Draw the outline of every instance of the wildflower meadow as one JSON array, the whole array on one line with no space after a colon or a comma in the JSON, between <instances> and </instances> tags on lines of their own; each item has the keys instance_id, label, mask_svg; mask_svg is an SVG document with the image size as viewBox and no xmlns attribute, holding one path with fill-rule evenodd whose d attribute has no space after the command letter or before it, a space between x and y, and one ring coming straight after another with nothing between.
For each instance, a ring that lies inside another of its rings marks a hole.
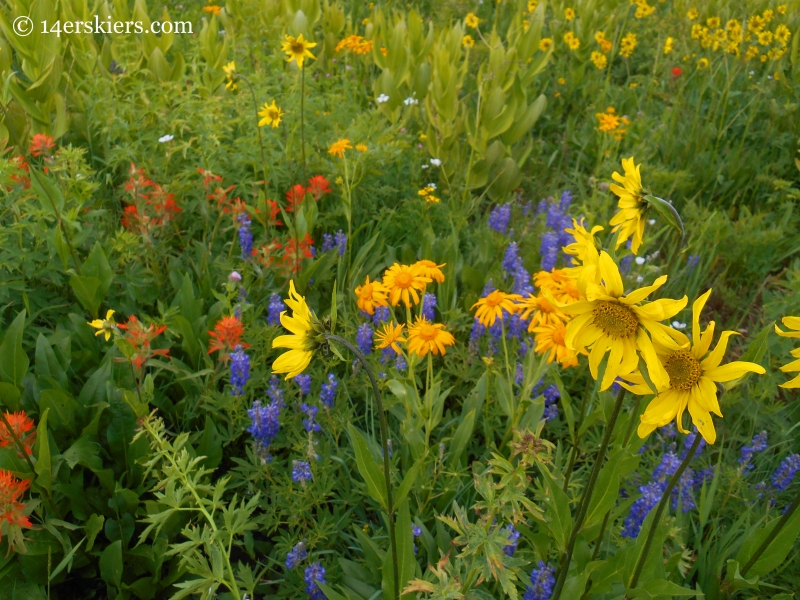
<instances>
[{"instance_id":1,"label":"wildflower meadow","mask_svg":"<svg viewBox=\"0 0 800 600\"><path fill-rule=\"evenodd\" d=\"M264 600L670 600L791 600L800 592L800 0L225 0L3 0L0 16L0 596L12 600Z\"/></svg>"}]
</instances>

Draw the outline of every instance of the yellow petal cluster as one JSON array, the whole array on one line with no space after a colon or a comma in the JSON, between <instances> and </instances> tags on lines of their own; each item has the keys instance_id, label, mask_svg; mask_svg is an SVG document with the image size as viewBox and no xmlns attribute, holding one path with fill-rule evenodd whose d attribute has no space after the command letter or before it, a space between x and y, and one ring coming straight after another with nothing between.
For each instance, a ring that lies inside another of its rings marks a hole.
<instances>
[{"instance_id":1,"label":"yellow petal cluster","mask_svg":"<svg viewBox=\"0 0 800 600\"><path fill-rule=\"evenodd\" d=\"M792 338L800 338L800 317L794 316L787 316L782 319L782 324L791 331L783 331L776 324L775 329L777 334L783 337ZM782 372L800 372L800 347L791 351L791 356L797 359L781 367ZM789 381L779 386L790 389L800 388L800 374Z\"/></svg>"},{"instance_id":2,"label":"yellow petal cluster","mask_svg":"<svg viewBox=\"0 0 800 600\"><path fill-rule=\"evenodd\" d=\"M284 348L289 349L275 360L272 367L273 373L286 373L286 379L293 378L302 373L311 361L316 345L312 323L313 315L306 303L305 299L296 292L293 281L290 281L289 296L285 301L286 305L292 310L293 314L289 316L286 311L281 312L280 317L281 324L292 334L279 336L272 341L272 348Z\"/></svg>"}]
</instances>

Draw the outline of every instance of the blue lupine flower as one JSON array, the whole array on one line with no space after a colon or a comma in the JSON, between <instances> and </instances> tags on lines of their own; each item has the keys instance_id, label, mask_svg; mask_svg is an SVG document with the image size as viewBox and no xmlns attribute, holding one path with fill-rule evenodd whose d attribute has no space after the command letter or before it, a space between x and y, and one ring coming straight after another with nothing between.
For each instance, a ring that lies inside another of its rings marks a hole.
<instances>
[{"instance_id":1,"label":"blue lupine flower","mask_svg":"<svg viewBox=\"0 0 800 600\"><path fill-rule=\"evenodd\" d=\"M414 538L419 537L422 533L422 531L420 527L415 524L412 524L412 534ZM417 546L415 542L413 546L414 553L416 556L418 552L418 548Z\"/></svg>"},{"instance_id":2,"label":"blue lupine flower","mask_svg":"<svg viewBox=\"0 0 800 600\"><path fill-rule=\"evenodd\" d=\"M796 474L800 468L800 454L794 454L785 458L773 474L771 478L773 488L779 491L785 491L792 482Z\"/></svg>"},{"instance_id":3,"label":"blue lupine flower","mask_svg":"<svg viewBox=\"0 0 800 600\"><path fill-rule=\"evenodd\" d=\"M507 229L511 214L511 204L506 204L504 205L497 205L492 210L488 222L490 228L499 233L505 234Z\"/></svg>"},{"instance_id":4,"label":"blue lupine flower","mask_svg":"<svg viewBox=\"0 0 800 600\"><path fill-rule=\"evenodd\" d=\"M338 386L338 382L336 378L335 374L331 373L327 375L328 382L321 385L320 399L323 405L328 409L333 408Z\"/></svg>"},{"instance_id":5,"label":"blue lupine flower","mask_svg":"<svg viewBox=\"0 0 800 600\"><path fill-rule=\"evenodd\" d=\"M521 340L527 331L528 321L522 319L520 314L517 313L511 316L508 323L508 329L507 336L509 339L514 338Z\"/></svg>"},{"instance_id":6,"label":"blue lupine flower","mask_svg":"<svg viewBox=\"0 0 800 600\"><path fill-rule=\"evenodd\" d=\"M335 244L338 249L339 256L344 256L346 248L347 237L340 228L336 233L334 237Z\"/></svg>"},{"instance_id":7,"label":"blue lupine flower","mask_svg":"<svg viewBox=\"0 0 800 600\"><path fill-rule=\"evenodd\" d=\"M237 396L242 395L246 384L250 377L250 359L244 350L241 345L237 345L233 353L231 353L231 369L230 382L233 387L231 394Z\"/></svg>"},{"instance_id":8,"label":"blue lupine flower","mask_svg":"<svg viewBox=\"0 0 800 600\"><path fill-rule=\"evenodd\" d=\"M547 231L542 236L540 253L541 255L541 269L545 271L552 271L555 267L557 262L559 247L559 236L557 232Z\"/></svg>"},{"instance_id":9,"label":"blue lupine flower","mask_svg":"<svg viewBox=\"0 0 800 600\"><path fill-rule=\"evenodd\" d=\"M383 349L382 350L381 360L380 358L381 363L385 364L392 360L394 360L397 354L395 350L390 347L388 347Z\"/></svg>"},{"instance_id":10,"label":"blue lupine flower","mask_svg":"<svg viewBox=\"0 0 800 600\"><path fill-rule=\"evenodd\" d=\"M268 307L268 324L273 326L280 325L280 313L286 310L286 307L279 294L272 294L270 297L270 301Z\"/></svg>"},{"instance_id":11,"label":"blue lupine flower","mask_svg":"<svg viewBox=\"0 0 800 600\"><path fill-rule=\"evenodd\" d=\"M373 327L368 323L363 323L358 329L356 339L358 347L362 353L367 354L371 353L373 344Z\"/></svg>"},{"instance_id":12,"label":"blue lupine flower","mask_svg":"<svg viewBox=\"0 0 800 600\"><path fill-rule=\"evenodd\" d=\"M750 445L745 445L741 450L741 456L739 460L740 470L743 474L749 472L755 467L751 463L754 454L764 451L767 447L767 431L763 431L753 437Z\"/></svg>"},{"instance_id":13,"label":"blue lupine flower","mask_svg":"<svg viewBox=\"0 0 800 600\"><path fill-rule=\"evenodd\" d=\"M534 291L534 287L531 282L531 277L529 272L523 265L522 261L520 260L514 272L514 284L512 290L513 293L522 295L523 296L533 295Z\"/></svg>"},{"instance_id":14,"label":"blue lupine flower","mask_svg":"<svg viewBox=\"0 0 800 600\"><path fill-rule=\"evenodd\" d=\"M240 224L238 231L242 258L247 260L252 256L253 236L250 227L252 222L246 213L241 213L237 218Z\"/></svg>"},{"instance_id":15,"label":"blue lupine flower","mask_svg":"<svg viewBox=\"0 0 800 600\"><path fill-rule=\"evenodd\" d=\"M683 449L680 456L680 460L683 460L686 456L691 446L694 442L695 436L700 434L696 431L688 434L685 440L684 439ZM705 439L702 439L695 453L695 457L701 454L706 445Z\"/></svg>"},{"instance_id":16,"label":"blue lupine flower","mask_svg":"<svg viewBox=\"0 0 800 600\"><path fill-rule=\"evenodd\" d=\"M307 417L303 422L306 432L317 432L321 431L321 425L314 421L318 411L318 407L314 406L310 406L303 402L300 406L301 410L306 413Z\"/></svg>"},{"instance_id":17,"label":"blue lupine flower","mask_svg":"<svg viewBox=\"0 0 800 600\"><path fill-rule=\"evenodd\" d=\"M435 317L434 309L436 308L437 304L437 298L435 294L429 293L425 293L423 299L423 307L422 311L423 317L429 321L434 321Z\"/></svg>"},{"instance_id":18,"label":"blue lupine flower","mask_svg":"<svg viewBox=\"0 0 800 600\"><path fill-rule=\"evenodd\" d=\"M326 597L316 582L327 583L325 577L326 570L322 566L320 562L314 562L305 569L304 576L304 580L306 584L305 592L309 594L310 600L326 600Z\"/></svg>"},{"instance_id":19,"label":"blue lupine flower","mask_svg":"<svg viewBox=\"0 0 800 600\"><path fill-rule=\"evenodd\" d=\"M524 377L523 366L521 362L516 362L515 379L515 383L518 387L522 385L524 381Z\"/></svg>"},{"instance_id":20,"label":"blue lupine flower","mask_svg":"<svg viewBox=\"0 0 800 600\"><path fill-rule=\"evenodd\" d=\"M504 547L503 552L508 556L513 556L516 550L521 533L517 531L513 524L509 524L505 529L509 531L508 544Z\"/></svg>"},{"instance_id":21,"label":"blue lupine flower","mask_svg":"<svg viewBox=\"0 0 800 600\"><path fill-rule=\"evenodd\" d=\"M295 545L291 551L287 555L285 563L287 569L293 569L308 556L308 552L306 548L305 543L302 541Z\"/></svg>"},{"instance_id":22,"label":"blue lupine flower","mask_svg":"<svg viewBox=\"0 0 800 600\"><path fill-rule=\"evenodd\" d=\"M271 383L271 387L268 394L272 400L265 407L258 399L253 403L252 408L247 411L252 423L247 431L252 435L258 453L268 459L268 448L279 432L280 426L280 412L284 405L283 398L283 392L277 388L277 378L273 377Z\"/></svg>"},{"instance_id":23,"label":"blue lupine flower","mask_svg":"<svg viewBox=\"0 0 800 600\"><path fill-rule=\"evenodd\" d=\"M568 210L573 199L573 195L571 191L566 190L561 194L559 207L562 214L566 214Z\"/></svg>"},{"instance_id":24,"label":"blue lupine flower","mask_svg":"<svg viewBox=\"0 0 800 600\"><path fill-rule=\"evenodd\" d=\"M700 255L696 254L690 254L687 258L687 269L690 273L699 263Z\"/></svg>"},{"instance_id":25,"label":"blue lupine flower","mask_svg":"<svg viewBox=\"0 0 800 600\"><path fill-rule=\"evenodd\" d=\"M556 385L550 385L544 390L545 404L545 409L543 415L543 417L546 421L554 419L558 417L558 401L560 398L560 391Z\"/></svg>"},{"instance_id":26,"label":"blue lupine flower","mask_svg":"<svg viewBox=\"0 0 800 600\"><path fill-rule=\"evenodd\" d=\"M300 388L300 392L302 396L310 394L311 388L311 379L310 375L304 374L299 374L294 379Z\"/></svg>"},{"instance_id":27,"label":"blue lupine flower","mask_svg":"<svg viewBox=\"0 0 800 600\"><path fill-rule=\"evenodd\" d=\"M528 586L523 596L523 600L550 600L555 584L555 576L554 578L555 569L543 561L539 561L537 567L531 571L530 586Z\"/></svg>"},{"instance_id":28,"label":"blue lupine flower","mask_svg":"<svg viewBox=\"0 0 800 600\"><path fill-rule=\"evenodd\" d=\"M395 366L397 370L402 371L406 370L407 368L407 363L403 355L402 354L398 354L395 360Z\"/></svg>"},{"instance_id":29,"label":"blue lupine flower","mask_svg":"<svg viewBox=\"0 0 800 600\"><path fill-rule=\"evenodd\" d=\"M671 503L673 510L677 510L678 504L678 497L680 494L680 498L683 514L695 508L696 506L693 495L693 487L695 476L694 472L691 468L687 468L682 475L675 490L672 491Z\"/></svg>"},{"instance_id":30,"label":"blue lupine flower","mask_svg":"<svg viewBox=\"0 0 800 600\"><path fill-rule=\"evenodd\" d=\"M494 285L493 284L493 280L490 278L485 285L481 295L481 297L485 297L496 289Z\"/></svg>"},{"instance_id":31,"label":"blue lupine flower","mask_svg":"<svg viewBox=\"0 0 800 600\"><path fill-rule=\"evenodd\" d=\"M621 274L626 275L630 272L631 266L633 262L633 255L627 255L621 259L619 265Z\"/></svg>"},{"instance_id":32,"label":"blue lupine flower","mask_svg":"<svg viewBox=\"0 0 800 600\"><path fill-rule=\"evenodd\" d=\"M309 462L305 461L294 460L292 463L292 480L298 483L303 483L312 479L312 474Z\"/></svg>"},{"instance_id":33,"label":"blue lupine flower","mask_svg":"<svg viewBox=\"0 0 800 600\"><path fill-rule=\"evenodd\" d=\"M546 212L548 208L548 203L546 199L542 199L538 204L536 209L535 216L538 216Z\"/></svg>"},{"instance_id":34,"label":"blue lupine flower","mask_svg":"<svg viewBox=\"0 0 800 600\"><path fill-rule=\"evenodd\" d=\"M480 340L486 329L486 327L480 323L479 318L474 318L473 324L470 335L468 349L471 354L477 354L479 350L479 346Z\"/></svg>"},{"instance_id":35,"label":"blue lupine flower","mask_svg":"<svg viewBox=\"0 0 800 600\"><path fill-rule=\"evenodd\" d=\"M376 328L381 324L379 323L388 322L390 318L390 312L388 306L376 306L373 317L373 323Z\"/></svg>"},{"instance_id":36,"label":"blue lupine flower","mask_svg":"<svg viewBox=\"0 0 800 600\"><path fill-rule=\"evenodd\" d=\"M523 205L522 210L523 217L526 217L533 208L533 201L531 200L529 201Z\"/></svg>"},{"instance_id":37,"label":"blue lupine flower","mask_svg":"<svg viewBox=\"0 0 800 600\"><path fill-rule=\"evenodd\" d=\"M624 521L623 525L623 529L621 533L623 537L634 538L638 536L643 522L648 513L657 505L666 489L666 483L661 481L653 480L647 484L638 488L641 495L632 505L629 514Z\"/></svg>"},{"instance_id":38,"label":"blue lupine flower","mask_svg":"<svg viewBox=\"0 0 800 600\"><path fill-rule=\"evenodd\" d=\"M668 479L670 477L675 473L680 465L681 461L678 456L671 452L667 452L662 456L661 463L656 468L653 473L653 479L662 480Z\"/></svg>"},{"instance_id":39,"label":"blue lupine flower","mask_svg":"<svg viewBox=\"0 0 800 600\"><path fill-rule=\"evenodd\" d=\"M506 249L502 263L502 268L505 273L514 273L521 261L519 254L518 244L515 242L511 242Z\"/></svg>"},{"instance_id":40,"label":"blue lupine flower","mask_svg":"<svg viewBox=\"0 0 800 600\"><path fill-rule=\"evenodd\" d=\"M547 208L546 227L558 231L561 225L563 213L559 203L555 202L551 202Z\"/></svg>"},{"instance_id":41,"label":"blue lupine flower","mask_svg":"<svg viewBox=\"0 0 800 600\"><path fill-rule=\"evenodd\" d=\"M321 249L322 252L327 252L333 249L335 245L333 237L331 234L323 233L323 243Z\"/></svg>"}]
</instances>

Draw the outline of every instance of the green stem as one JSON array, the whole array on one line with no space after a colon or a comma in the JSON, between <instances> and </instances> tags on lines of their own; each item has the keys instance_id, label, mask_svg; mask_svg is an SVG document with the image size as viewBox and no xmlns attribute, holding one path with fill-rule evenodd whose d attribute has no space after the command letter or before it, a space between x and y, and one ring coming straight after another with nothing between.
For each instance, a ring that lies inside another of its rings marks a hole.
<instances>
[{"instance_id":1,"label":"green stem","mask_svg":"<svg viewBox=\"0 0 800 600\"><path fill-rule=\"evenodd\" d=\"M670 479L669 483L658 504L640 555L637 561L635 569L628 586L628 590L636 587L651 547L662 516L671 497L672 492L675 488L684 472L693 458L703 438L698 431L691 446L677 470Z\"/></svg>"},{"instance_id":2,"label":"green stem","mask_svg":"<svg viewBox=\"0 0 800 600\"><path fill-rule=\"evenodd\" d=\"M304 126L304 75L305 71L304 64L301 68L301 99L300 103L301 115L301 150L303 174L303 180L306 181L306 164L305 149Z\"/></svg>"},{"instance_id":3,"label":"green stem","mask_svg":"<svg viewBox=\"0 0 800 600\"><path fill-rule=\"evenodd\" d=\"M579 433L583 422L586 404L589 391L590 380L589 380L583 395L579 414L576 426L576 438L571 451L570 457L566 471L563 487L563 491L566 492L568 487L569 481L571 477L573 467L580 449L580 437ZM594 387L591 394L594 395Z\"/></svg>"},{"instance_id":4,"label":"green stem","mask_svg":"<svg viewBox=\"0 0 800 600\"><path fill-rule=\"evenodd\" d=\"M258 135L264 182L265 197L267 194L267 170L261 129L258 124L259 119L258 110L258 106L255 93L249 80L243 75L239 74L239 77L246 82L251 94L253 102L256 121L256 128Z\"/></svg>"},{"instance_id":5,"label":"green stem","mask_svg":"<svg viewBox=\"0 0 800 600\"><path fill-rule=\"evenodd\" d=\"M394 599L399 600L400 594L399 588L400 584L397 556L393 501L388 442L388 423L381 396L374 373L364 354L347 340L339 336L331 334L326 334L326 340L340 343L353 353L367 372L375 395L379 416L381 437L383 451L384 475L387 494L387 504L392 562L394 578Z\"/></svg>"},{"instance_id":6,"label":"green stem","mask_svg":"<svg viewBox=\"0 0 800 600\"><path fill-rule=\"evenodd\" d=\"M584 490L565 554L559 567L558 578L551 600L559 599L565 583L576 541L586 516L596 482L619 415L623 400L626 392L625 388L621 388L619 392L611 415L607 424L605 434L601 443L587 486Z\"/></svg>"},{"instance_id":7,"label":"green stem","mask_svg":"<svg viewBox=\"0 0 800 600\"><path fill-rule=\"evenodd\" d=\"M762 555L788 522L800 504L800 494L796 494L794 499L780 519L778 523L758 548L741 570L740 574L744 577Z\"/></svg>"},{"instance_id":8,"label":"green stem","mask_svg":"<svg viewBox=\"0 0 800 600\"><path fill-rule=\"evenodd\" d=\"M504 323L504 319L501 318L501 332L504 352L505 360L505 364L508 381L510 386L513 382L513 380L511 376L511 372L510 368L509 357L507 346L505 331ZM513 414L512 417L513 420Z\"/></svg>"}]
</instances>

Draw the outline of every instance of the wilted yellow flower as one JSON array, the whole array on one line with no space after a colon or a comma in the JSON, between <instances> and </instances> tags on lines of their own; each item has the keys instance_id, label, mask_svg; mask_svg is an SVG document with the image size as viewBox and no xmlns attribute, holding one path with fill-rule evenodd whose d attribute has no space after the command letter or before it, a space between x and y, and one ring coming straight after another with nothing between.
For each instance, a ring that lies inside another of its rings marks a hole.
<instances>
[{"instance_id":1,"label":"wilted yellow flower","mask_svg":"<svg viewBox=\"0 0 800 600\"><path fill-rule=\"evenodd\" d=\"M580 41L575 35L572 31L568 31L563 35L563 40L571 50L577 50L580 46Z\"/></svg>"},{"instance_id":2,"label":"wilted yellow flower","mask_svg":"<svg viewBox=\"0 0 800 600\"><path fill-rule=\"evenodd\" d=\"M751 372L763 374L766 370L758 364L742 361L737 361L721 365L730 336L739 334L733 331L724 331L715 349L709 353L714 334L714 322L709 322L704 332L700 330L699 316L711 292L710 289L693 303L693 316L692 339L674 329L668 330L673 339L671 344L664 346L654 337L655 352L668 375L668 381L655 384L657 395L650 403L642 416L638 431L639 436L644 438L658 427L662 427L675 420L680 433L688 433L682 426L682 414L688 408L693 423L707 443L713 444L717 438L711 413L722 417L715 382L729 382ZM639 395L649 395L653 393L640 373L621 376L631 384L621 383L625 388Z\"/></svg>"},{"instance_id":3,"label":"wilted yellow flower","mask_svg":"<svg viewBox=\"0 0 800 600\"><path fill-rule=\"evenodd\" d=\"M462 39L462 45L465 47L470 48L474 47L475 43L475 42L471 35L464 35Z\"/></svg>"},{"instance_id":4,"label":"wilted yellow flower","mask_svg":"<svg viewBox=\"0 0 800 600\"><path fill-rule=\"evenodd\" d=\"M222 68L226 75L226 89L233 91L239 88L236 79L236 70L235 61L231 61L231 62L223 66Z\"/></svg>"},{"instance_id":5,"label":"wilted yellow flower","mask_svg":"<svg viewBox=\"0 0 800 600\"><path fill-rule=\"evenodd\" d=\"M417 317L415 323L409 326L408 337L408 351L412 352L421 358L425 356L430 352L437 355L446 355L446 346L451 346L455 344L455 340L452 334L446 331L443 324L436 323L432 323L423 318Z\"/></svg>"},{"instance_id":6,"label":"wilted yellow flower","mask_svg":"<svg viewBox=\"0 0 800 600\"><path fill-rule=\"evenodd\" d=\"M640 165L635 165L633 157L622 160L624 176L616 172L612 173L612 178L623 185L610 184L610 190L619 197L618 206L621 210L611 219L612 233L620 232L617 239L616 247L618 248L631 237L632 241L631 250L636 255L643 240L645 220L642 212L646 206L640 172Z\"/></svg>"},{"instance_id":7,"label":"wilted yellow flower","mask_svg":"<svg viewBox=\"0 0 800 600\"><path fill-rule=\"evenodd\" d=\"M539 48L542 51L547 51L553 44L553 39L551 38L544 38L540 41Z\"/></svg>"},{"instance_id":8,"label":"wilted yellow flower","mask_svg":"<svg viewBox=\"0 0 800 600\"><path fill-rule=\"evenodd\" d=\"M305 40L301 33L297 38L289 35L284 36L286 41L282 42L281 49L287 56L287 62L296 62L298 68L302 68L306 58L315 59L314 55L309 50L318 44Z\"/></svg>"},{"instance_id":9,"label":"wilted yellow flower","mask_svg":"<svg viewBox=\"0 0 800 600\"><path fill-rule=\"evenodd\" d=\"M262 109L257 114L263 118L258 122L258 126L270 125L274 128L277 128L280 124L283 112L276 104L275 100L273 100L272 105L265 103Z\"/></svg>"},{"instance_id":10,"label":"wilted yellow flower","mask_svg":"<svg viewBox=\"0 0 800 600\"><path fill-rule=\"evenodd\" d=\"M109 309L105 319L96 319L87 323L92 327L98 329L94 336L104 335L106 342L110 339L112 332L116 330L116 324L113 318L115 311Z\"/></svg>"},{"instance_id":11,"label":"wilted yellow flower","mask_svg":"<svg viewBox=\"0 0 800 600\"><path fill-rule=\"evenodd\" d=\"M778 335L788 338L800 338L800 317L792 316L787 316L782 319L783 325L792 331L783 331L776 324L775 330ZM791 351L791 356L799 360L792 361L788 364L781 367L781 372L796 372L800 371L800 348L796 348ZM800 374L786 383L780 385L780 387L791 389L800 388Z\"/></svg>"},{"instance_id":12,"label":"wilted yellow flower","mask_svg":"<svg viewBox=\"0 0 800 600\"><path fill-rule=\"evenodd\" d=\"M479 24L480 20L474 13L471 12L466 15L465 20L465 25L470 28L477 28Z\"/></svg>"},{"instance_id":13,"label":"wilted yellow flower","mask_svg":"<svg viewBox=\"0 0 800 600\"><path fill-rule=\"evenodd\" d=\"M519 307L514 303L523 299L519 294L508 294L499 290L495 290L490 293L476 302L472 307L473 309L478 307L475 316L479 320L481 324L487 327L492 326L499 317L502 321L504 310L513 315Z\"/></svg>"},{"instance_id":14,"label":"wilted yellow flower","mask_svg":"<svg viewBox=\"0 0 800 600\"><path fill-rule=\"evenodd\" d=\"M691 9L687 12L687 18L691 20L696 20L699 16L699 12L695 8Z\"/></svg>"},{"instance_id":15,"label":"wilted yellow flower","mask_svg":"<svg viewBox=\"0 0 800 600\"><path fill-rule=\"evenodd\" d=\"M339 158L343 158L345 151L352 148L352 146L349 139L340 139L335 142L329 147L328 152L329 154L337 156Z\"/></svg>"},{"instance_id":16,"label":"wilted yellow flower","mask_svg":"<svg viewBox=\"0 0 800 600\"><path fill-rule=\"evenodd\" d=\"M304 370L310 362L317 344L313 338L314 331L312 322L315 318L306 303L305 299L296 292L293 282L290 280L289 296L285 301L286 305L294 312L291 317L287 315L287 311L281 312L280 317L281 324L290 331L292 335L284 335L276 337L272 343L272 348L285 348L290 349L278 357L274 362L272 367L273 373L286 373L286 379L293 378Z\"/></svg>"},{"instance_id":17,"label":"wilted yellow flower","mask_svg":"<svg viewBox=\"0 0 800 600\"><path fill-rule=\"evenodd\" d=\"M388 306L387 297L387 290L380 281L375 281L371 282L368 275L366 281L362 286L358 286L355 290L358 308L370 315L374 315L375 307L380 306Z\"/></svg>"},{"instance_id":18,"label":"wilted yellow flower","mask_svg":"<svg viewBox=\"0 0 800 600\"><path fill-rule=\"evenodd\" d=\"M663 51L665 55L673 52L673 50L674 38L670 37L667 37L664 46Z\"/></svg>"},{"instance_id":19,"label":"wilted yellow flower","mask_svg":"<svg viewBox=\"0 0 800 600\"><path fill-rule=\"evenodd\" d=\"M593 51L590 58L592 63L594 64L597 69L605 69L608 63L607 57L603 54L601 52Z\"/></svg>"},{"instance_id":20,"label":"wilted yellow flower","mask_svg":"<svg viewBox=\"0 0 800 600\"><path fill-rule=\"evenodd\" d=\"M396 263L385 271L383 279L384 286L388 291L390 304L397 306L401 300L407 308L419 303L420 299L418 292L424 291L426 284L431 282L431 279L422 275L417 267L413 265L411 266Z\"/></svg>"},{"instance_id":21,"label":"wilted yellow flower","mask_svg":"<svg viewBox=\"0 0 800 600\"><path fill-rule=\"evenodd\" d=\"M589 366L593 378L598 379L598 368L605 354L610 352L601 386L602 390L608 389L618 376L625 376L637 369L639 354L645 362L650 378L657 385L669 385L669 375L659 360L650 337L671 348L677 346L669 334L670 329L659 322L674 316L685 307L688 299L674 300L664 298L648 303L642 303L646 298L666 282L667 276L660 276L653 284L624 295L624 286L618 267L604 250L599 256L597 270L598 277L593 281L578 282L585 299L571 304L561 305L560 310L576 316L568 323L565 341L567 347L574 352L590 349Z\"/></svg>"},{"instance_id":22,"label":"wilted yellow flower","mask_svg":"<svg viewBox=\"0 0 800 600\"><path fill-rule=\"evenodd\" d=\"M565 8L564 12L565 18L568 22L569 21L574 19L576 15L574 9L570 8Z\"/></svg>"},{"instance_id":23,"label":"wilted yellow flower","mask_svg":"<svg viewBox=\"0 0 800 600\"><path fill-rule=\"evenodd\" d=\"M699 70L703 70L709 66L710 62L706 57L699 59L697 62L697 67Z\"/></svg>"},{"instance_id":24,"label":"wilted yellow flower","mask_svg":"<svg viewBox=\"0 0 800 600\"><path fill-rule=\"evenodd\" d=\"M631 56L637 45L637 35L631 32L625 35L621 41L620 48L620 53L623 57L627 57Z\"/></svg>"},{"instance_id":25,"label":"wilted yellow flower","mask_svg":"<svg viewBox=\"0 0 800 600\"><path fill-rule=\"evenodd\" d=\"M398 342L408 342L402 336L404 325L399 325L391 322L386 324L379 330L375 332L376 343L375 346L376 349L383 349L391 347L397 354L401 353L401 349L398 344Z\"/></svg>"}]
</instances>

